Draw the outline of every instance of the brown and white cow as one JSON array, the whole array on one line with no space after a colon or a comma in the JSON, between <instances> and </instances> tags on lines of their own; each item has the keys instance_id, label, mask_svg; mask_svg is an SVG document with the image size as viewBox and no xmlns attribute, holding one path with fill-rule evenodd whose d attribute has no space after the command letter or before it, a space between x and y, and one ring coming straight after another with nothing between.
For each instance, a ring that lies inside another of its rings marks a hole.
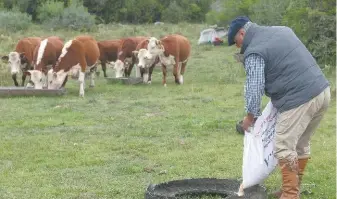
<instances>
[{"instance_id":1,"label":"brown and white cow","mask_svg":"<svg viewBox=\"0 0 337 199\"><path fill-rule=\"evenodd\" d=\"M166 86L166 82L167 68L165 67L173 65L173 74L175 78L175 82L178 84L183 84L183 77L188 59L190 55L191 51L191 46L189 40L185 37L181 35L176 34L172 34L164 37L159 40L152 36L149 40L148 47L147 49L150 54L154 56L158 56L160 61L162 65L163 79L163 85Z\"/></svg>"},{"instance_id":2,"label":"brown and white cow","mask_svg":"<svg viewBox=\"0 0 337 199\"><path fill-rule=\"evenodd\" d=\"M48 70L52 68L56 63L62 51L63 46L63 42L62 39L56 36L50 36L52 37L48 37L41 41L41 43L35 48L33 61L34 69L35 70L28 70L26 74L31 76L30 82L33 84L35 89L42 89L43 87L47 87L47 76Z\"/></svg>"},{"instance_id":3,"label":"brown and white cow","mask_svg":"<svg viewBox=\"0 0 337 199\"><path fill-rule=\"evenodd\" d=\"M101 63L102 68L104 75L104 77L107 77L106 70L106 64L108 63L114 62L117 60L118 54L118 50L121 43L121 40L119 39L115 40L111 40L99 41L98 44L100 55L99 59Z\"/></svg>"},{"instance_id":4,"label":"brown and white cow","mask_svg":"<svg viewBox=\"0 0 337 199\"><path fill-rule=\"evenodd\" d=\"M19 86L18 82L17 81L17 75L21 70L22 74L22 81L21 86L24 86L25 81L26 77L26 71L33 68L32 63L33 59L33 55L35 47L40 44L42 38L38 37L27 37L18 41L17 45L16 46L15 50L16 51L10 52L8 56L2 56L2 60L8 63L11 70L12 79L13 79L15 86Z\"/></svg>"},{"instance_id":5,"label":"brown and white cow","mask_svg":"<svg viewBox=\"0 0 337 199\"><path fill-rule=\"evenodd\" d=\"M99 56L99 49L96 41L93 37L89 36L79 36L71 40L69 40L64 46L61 54L56 64L53 68L48 71L48 89L58 89L67 82L68 73L74 78L78 78L80 84L79 95L84 98L85 78L85 73L89 71L91 78L90 87L94 87L94 78L95 76L94 71L98 62Z\"/></svg>"},{"instance_id":6,"label":"brown and white cow","mask_svg":"<svg viewBox=\"0 0 337 199\"><path fill-rule=\"evenodd\" d=\"M146 83L151 84L152 78L152 73L154 68L159 62L159 57L151 54L149 52L147 49L149 41L149 39L146 39L141 42L137 45L136 49L133 53L135 61L136 69L136 74L137 78L139 76L143 78L143 82Z\"/></svg>"},{"instance_id":7,"label":"brown and white cow","mask_svg":"<svg viewBox=\"0 0 337 199\"><path fill-rule=\"evenodd\" d=\"M118 50L118 58L116 62L114 63L114 67L116 75L116 78L123 77L123 76L128 77L130 76L133 66L135 62L135 59L132 52L136 49L137 45L142 41L148 39L148 37L138 36L137 37L133 37L123 38L121 42L121 44Z\"/></svg>"}]
</instances>

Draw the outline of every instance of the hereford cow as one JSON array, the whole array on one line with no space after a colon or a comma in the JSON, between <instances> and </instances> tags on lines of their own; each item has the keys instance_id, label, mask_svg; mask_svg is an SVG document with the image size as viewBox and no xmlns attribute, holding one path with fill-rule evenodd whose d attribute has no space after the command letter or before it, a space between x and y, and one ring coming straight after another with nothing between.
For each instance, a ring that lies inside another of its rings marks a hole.
<instances>
[{"instance_id":1,"label":"hereford cow","mask_svg":"<svg viewBox=\"0 0 337 199\"><path fill-rule=\"evenodd\" d=\"M100 57L99 59L101 63L102 68L104 75L104 77L107 77L106 70L106 64L108 63L115 62L117 59L118 53L118 49L121 43L121 40L117 39L119 40L111 40L99 41L98 44L99 49L100 53Z\"/></svg>"},{"instance_id":2,"label":"hereford cow","mask_svg":"<svg viewBox=\"0 0 337 199\"><path fill-rule=\"evenodd\" d=\"M136 74L137 78L139 76L143 78L143 82L146 83L151 84L152 78L152 73L154 68L159 62L159 57L151 54L149 52L147 49L149 41L149 39L145 39L147 40L144 40L138 44L135 51L133 51L133 55L135 60L136 70Z\"/></svg>"},{"instance_id":3,"label":"hereford cow","mask_svg":"<svg viewBox=\"0 0 337 199\"><path fill-rule=\"evenodd\" d=\"M175 82L178 84L183 84L183 77L188 59L190 55L191 49L190 43L188 39L181 35L176 34L172 34L164 37L159 40L154 37L150 37L147 50L153 56L158 56L160 61L162 65L163 79L163 85L166 86L166 77L167 71L166 67L173 65L173 74L175 78ZM149 55L146 52L145 55Z\"/></svg>"},{"instance_id":4,"label":"hereford cow","mask_svg":"<svg viewBox=\"0 0 337 199\"><path fill-rule=\"evenodd\" d=\"M35 70L28 70L26 74L31 76L31 80L30 81L34 86L35 89L42 89L43 87L47 87L47 79L46 77L49 69L51 69L53 65L55 65L61 53L63 47L63 43L62 39L56 36L52 36L46 38L35 48L33 61L34 69Z\"/></svg>"},{"instance_id":5,"label":"hereford cow","mask_svg":"<svg viewBox=\"0 0 337 199\"><path fill-rule=\"evenodd\" d=\"M147 37L143 37L139 36L140 37L131 37L122 39L121 44L118 50L118 58L116 62L115 61L114 66L116 73L116 78L123 77L123 76L128 77L130 76L135 61L134 57L132 53L140 42L147 39Z\"/></svg>"},{"instance_id":6,"label":"hereford cow","mask_svg":"<svg viewBox=\"0 0 337 199\"><path fill-rule=\"evenodd\" d=\"M32 63L33 59L33 55L35 47L41 42L41 38L37 37L29 37L19 40L17 44L14 52L10 52L8 56L2 56L2 60L9 63L9 64L11 71L12 78L14 82L15 86L19 86L18 82L17 81L17 75L21 70L22 74L22 81L21 86L24 86L25 81L26 77L26 71L33 68Z\"/></svg>"},{"instance_id":7,"label":"hereford cow","mask_svg":"<svg viewBox=\"0 0 337 199\"><path fill-rule=\"evenodd\" d=\"M79 95L84 98L85 78L85 73L89 71L91 78L90 87L94 87L94 78L95 76L94 71L96 67L99 57L99 49L96 41L93 37L89 36L79 36L74 39L67 42L64 46L61 54L56 64L53 68L48 71L48 89L58 89L67 82L68 73L74 78L78 78L80 84Z\"/></svg>"}]
</instances>

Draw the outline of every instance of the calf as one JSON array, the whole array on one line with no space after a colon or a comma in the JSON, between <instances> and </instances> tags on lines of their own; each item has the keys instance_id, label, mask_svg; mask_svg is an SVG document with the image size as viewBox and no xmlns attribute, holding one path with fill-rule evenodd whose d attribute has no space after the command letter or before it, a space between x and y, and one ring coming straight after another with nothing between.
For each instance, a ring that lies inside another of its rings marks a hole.
<instances>
[{"instance_id":1,"label":"calf","mask_svg":"<svg viewBox=\"0 0 337 199\"><path fill-rule=\"evenodd\" d=\"M149 53L154 56L158 56L160 61L162 65L163 79L163 85L166 86L166 77L167 71L166 67L172 65L173 65L173 74L175 78L175 82L178 84L183 84L183 77L188 59L190 55L191 50L191 46L189 40L185 37L181 35L176 34L172 34L164 37L159 40L154 37L149 38L148 49Z\"/></svg>"},{"instance_id":2,"label":"calf","mask_svg":"<svg viewBox=\"0 0 337 199\"><path fill-rule=\"evenodd\" d=\"M118 53L118 49L121 43L121 40L117 39L119 40L111 40L99 41L98 44L100 55L99 59L101 63L102 68L104 75L104 77L107 77L106 70L106 64L111 62L115 62L117 59Z\"/></svg>"},{"instance_id":3,"label":"calf","mask_svg":"<svg viewBox=\"0 0 337 199\"><path fill-rule=\"evenodd\" d=\"M48 70L52 68L53 65L55 65L61 53L63 47L63 43L62 39L56 36L52 36L45 39L35 48L34 55L33 63L34 67L34 70L28 70L26 74L31 76L31 82L34 86L35 89L42 89L43 87L47 87L47 78L46 78Z\"/></svg>"},{"instance_id":4,"label":"calf","mask_svg":"<svg viewBox=\"0 0 337 199\"><path fill-rule=\"evenodd\" d=\"M66 83L69 72L73 78L78 78L80 84L79 95L84 98L85 78L85 73L89 71L91 78L90 86L94 88L94 68L95 70L100 55L98 46L96 41L93 37L89 36L79 36L74 39L67 42L64 46L61 54L56 64L53 68L48 71L48 89L57 89Z\"/></svg>"},{"instance_id":5,"label":"calf","mask_svg":"<svg viewBox=\"0 0 337 199\"><path fill-rule=\"evenodd\" d=\"M22 74L22 81L21 86L24 86L25 81L26 77L27 74L25 72L33 68L32 66L33 56L34 50L36 46L40 44L42 38L38 37L28 37L20 40L19 40L17 44L14 52L10 52L8 56L2 56L2 60L9 63L9 64L11 71L12 78L14 82L15 86L19 86L18 82L17 81L17 75L21 70Z\"/></svg>"},{"instance_id":6,"label":"calf","mask_svg":"<svg viewBox=\"0 0 337 199\"><path fill-rule=\"evenodd\" d=\"M144 37L141 36L137 37L131 37L122 39L121 44L118 50L118 58L116 62L114 67L116 71L116 78L123 77L123 76L128 77L130 76L133 66L135 62L135 59L132 53L140 42L147 39L147 37Z\"/></svg>"}]
</instances>

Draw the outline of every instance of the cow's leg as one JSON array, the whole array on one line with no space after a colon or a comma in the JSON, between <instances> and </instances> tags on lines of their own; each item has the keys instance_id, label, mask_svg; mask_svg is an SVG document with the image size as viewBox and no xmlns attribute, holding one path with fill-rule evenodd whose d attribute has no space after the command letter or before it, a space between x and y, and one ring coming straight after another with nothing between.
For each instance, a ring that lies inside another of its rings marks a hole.
<instances>
[{"instance_id":1,"label":"cow's leg","mask_svg":"<svg viewBox=\"0 0 337 199\"><path fill-rule=\"evenodd\" d=\"M96 65L90 69L90 87L94 87L95 85L95 80L94 82L95 78L95 72L97 69Z\"/></svg>"},{"instance_id":2,"label":"cow's leg","mask_svg":"<svg viewBox=\"0 0 337 199\"><path fill-rule=\"evenodd\" d=\"M126 77L130 77L133 67L134 64L132 62L128 68L128 71L127 72L128 76Z\"/></svg>"},{"instance_id":3,"label":"cow's leg","mask_svg":"<svg viewBox=\"0 0 337 199\"><path fill-rule=\"evenodd\" d=\"M151 84L152 80L152 73L155 66L155 64L153 64L149 69L148 83L149 84Z\"/></svg>"},{"instance_id":4,"label":"cow's leg","mask_svg":"<svg viewBox=\"0 0 337 199\"><path fill-rule=\"evenodd\" d=\"M23 88L26 78L26 74L24 72L22 76L22 81L21 85Z\"/></svg>"},{"instance_id":5,"label":"cow's leg","mask_svg":"<svg viewBox=\"0 0 337 199\"><path fill-rule=\"evenodd\" d=\"M176 84L180 84L179 79L180 73L179 75L180 69L179 70L180 66L179 68L179 63L177 60L173 67L173 74L175 78L175 82Z\"/></svg>"},{"instance_id":6,"label":"cow's leg","mask_svg":"<svg viewBox=\"0 0 337 199\"><path fill-rule=\"evenodd\" d=\"M136 74L136 77L142 77L142 75L139 67L137 66L135 67L136 71L135 70Z\"/></svg>"},{"instance_id":7,"label":"cow's leg","mask_svg":"<svg viewBox=\"0 0 337 199\"><path fill-rule=\"evenodd\" d=\"M78 80L80 84L80 86L79 93L80 97L84 97L85 80L85 72L80 71L79 74L79 76Z\"/></svg>"},{"instance_id":8,"label":"cow's leg","mask_svg":"<svg viewBox=\"0 0 337 199\"><path fill-rule=\"evenodd\" d=\"M14 82L15 86L17 86L18 88L19 85L17 81L17 74L12 74L12 78Z\"/></svg>"},{"instance_id":9,"label":"cow's leg","mask_svg":"<svg viewBox=\"0 0 337 199\"><path fill-rule=\"evenodd\" d=\"M101 62L101 66L104 74L104 77L107 77L106 70L106 63L105 62Z\"/></svg>"},{"instance_id":10,"label":"cow's leg","mask_svg":"<svg viewBox=\"0 0 337 199\"><path fill-rule=\"evenodd\" d=\"M166 87L167 86L166 83L167 70L165 65L163 64L162 63L162 67L163 77L162 84Z\"/></svg>"},{"instance_id":11,"label":"cow's leg","mask_svg":"<svg viewBox=\"0 0 337 199\"><path fill-rule=\"evenodd\" d=\"M180 69L180 73L179 80L180 84L183 84L183 77L187 63L188 62L183 62L181 65Z\"/></svg>"},{"instance_id":12,"label":"cow's leg","mask_svg":"<svg viewBox=\"0 0 337 199\"><path fill-rule=\"evenodd\" d=\"M64 88L66 83L68 79L68 75L67 74L64 80L62 86L61 84L61 88Z\"/></svg>"}]
</instances>

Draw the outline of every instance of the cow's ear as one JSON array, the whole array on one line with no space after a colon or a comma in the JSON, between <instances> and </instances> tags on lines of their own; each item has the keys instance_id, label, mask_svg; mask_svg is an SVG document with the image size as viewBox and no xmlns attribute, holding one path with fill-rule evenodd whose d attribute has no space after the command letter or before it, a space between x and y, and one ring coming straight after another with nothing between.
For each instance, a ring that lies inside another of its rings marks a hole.
<instances>
[{"instance_id":1,"label":"cow's ear","mask_svg":"<svg viewBox=\"0 0 337 199\"><path fill-rule=\"evenodd\" d=\"M132 51L133 55L137 57L138 55L138 51L134 50L136 51Z\"/></svg>"},{"instance_id":2,"label":"cow's ear","mask_svg":"<svg viewBox=\"0 0 337 199\"><path fill-rule=\"evenodd\" d=\"M118 56L122 55L123 51L119 51L118 54Z\"/></svg>"},{"instance_id":3,"label":"cow's ear","mask_svg":"<svg viewBox=\"0 0 337 199\"><path fill-rule=\"evenodd\" d=\"M27 76L30 76L32 74L32 70L28 70L23 73Z\"/></svg>"},{"instance_id":4,"label":"cow's ear","mask_svg":"<svg viewBox=\"0 0 337 199\"><path fill-rule=\"evenodd\" d=\"M8 62L9 58L6 54L5 56L2 56L1 59L2 61L7 62Z\"/></svg>"},{"instance_id":5,"label":"cow's ear","mask_svg":"<svg viewBox=\"0 0 337 199\"><path fill-rule=\"evenodd\" d=\"M20 54L20 58L24 58L25 57L25 53L23 52L21 53Z\"/></svg>"},{"instance_id":6,"label":"cow's ear","mask_svg":"<svg viewBox=\"0 0 337 199\"><path fill-rule=\"evenodd\" d=\"M109 62L108 63L108 67L114 69L115 65L115 62L113 61Z\"/></svg>"}]
</instances>

